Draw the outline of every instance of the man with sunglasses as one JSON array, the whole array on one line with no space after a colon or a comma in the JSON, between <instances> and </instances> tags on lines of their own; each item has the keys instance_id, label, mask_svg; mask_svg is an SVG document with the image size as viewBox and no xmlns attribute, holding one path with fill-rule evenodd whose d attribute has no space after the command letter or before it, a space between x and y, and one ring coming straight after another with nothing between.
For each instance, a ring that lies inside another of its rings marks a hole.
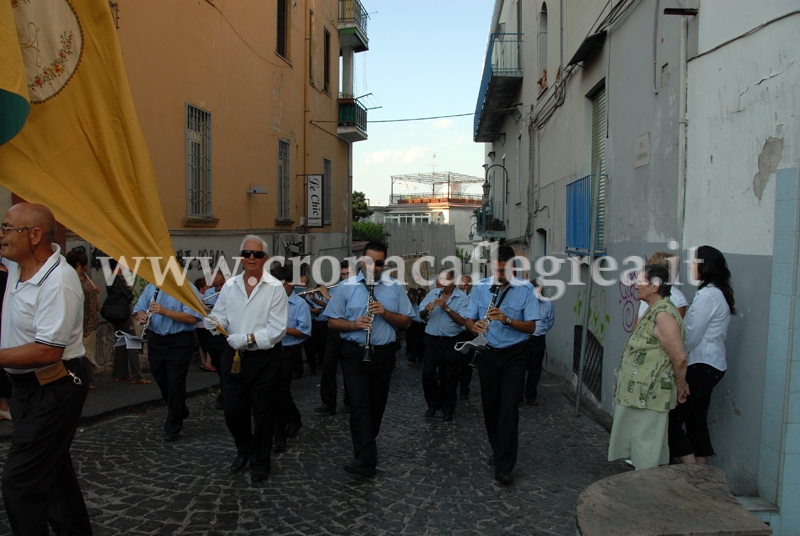
<instances>
[{"instance_id":1,"label":"man with sunglasses","mask_svg":"<svg viewBox=\"0 0 800 536\"><path fill-rule=\"evenodd\" d=\"M495 466L495 478L500 484L507 485L513 482L511 474L517 458L518 441L519 405L523 398L528 336L535 331L540 315L538 300L530 282L514 278L514 284L509 280L513 268L514 250L509 246L501 246L491 262L493 276L481 280L474 286L465 315L466 327L475 335L483 334L488 342L486 347L478 351L476 359L481 389L481 397L486 430L493 453L488 463ZM497 296L492 306L492 296Z\"/></svg>"},{"instance_id":2,"label":"man with sunglasses","mask_svg":"<svg viewBox=\"0 0 800 536\"><path fill-rule=\"evenodd\" d=\"M202 317L199 313L162 291L152 284L148 284L137 301L134 312L140 325L145 324L149 315L151 319L147 340L150 371L159 387L168 410L164 428L164 441L173 442L179 440L184 420L190 415L186 404L186 379L193 354L196 324Z\"/></svg>"},{"instance_id":3,"label":"man with sunglasses","mask_svg":"<svg viewBox=\"0 0 800 536\"><path fill-rule=\"evenodd\" d=\"M249 463L252 470L251 481L256 484L267 479L271 466L270 457L275 427L281 371L282 348L281 339L286 335L288 315L288 298L283 285L264 270L268 257L264 240L254 235L247 235L241 245L243 272L225 282L211 315L204 320L205 327L213 332L220 326L229 334L227 338L229 348L221 358L225 421L235 441L237 455L229 470L233 473L243 472Z\"/></svg>"},{"instance_id":4,"label":"man with sunglasses","mask_svg":"<svg viewBox=\"0 0 800 536\"><path fill-rule=\"evenodd\" d=\"M396 329L408 329L415 312L405 295L403 284L388 276L382 276L387 250L385 245L371 242L366 245L364 255L361 260L362 271L357 277L346 280L337 290L323 313L328 319L329 328L342 332L341 359L344 379L351 402L350 425L354 451L354 460L345 464L343 468L348 473L365 477L374 477L377 460L376 438L379 432L387 400L391 374L395 365L395 351ZM364 361L367 329L371 330L370 335L371 361ZM370 286L373 287L374 301L369 305Z\"/></svg>"},{"instance_id":5,"label":"man with sunglasses","mask_svg":"<svg viewBox=\"0 0 800 536\"><path fill-rule=\"evenodd\" d=\"M0 365L8 372L13 384L11 411L13 418L13 430L2 477L3 497L12 532L17 535L49 534L51 527L57 534L92 534L89 518L69 452L88 391L88 375L83 359L83 291L77 274L67 263L54 239L56 224L52 213L46 206L22 203L10 207L0 226L0 252L8 269L8 281L3 309L0 345Z\"/></svg>"}]
</instances>

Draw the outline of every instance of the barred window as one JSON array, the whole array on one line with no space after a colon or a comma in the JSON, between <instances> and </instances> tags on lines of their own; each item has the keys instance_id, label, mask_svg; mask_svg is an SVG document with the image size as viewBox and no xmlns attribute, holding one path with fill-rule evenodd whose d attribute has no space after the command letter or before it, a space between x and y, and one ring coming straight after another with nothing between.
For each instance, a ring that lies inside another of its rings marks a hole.
<instances>
[{"instance_id":1,"label":"barred window","mask_svg":"<svg viewBox=\"0 0 800 536\"><path fill-rule=\"evenodd\" d=\"M212 217L211 142L211 113L186 103L186 136L185 143L186 153L187 217L199 217L208 218Z\"/></svg>"},{"instance_id":2,"label":"barred window","mask_svg":"<svg viewBox=\"0 0 800 536\"><path fill-rule=\"evenodd\" d=\"M279 139L278 172L278 220L291 220L290 190L290 144L288 140Z\"/></svg>"},{"instance_id":3,"label":"barred window","mask_svg":"<svg viewBox=\"0 0 800 536\"><path fill-rule=\"evenodd\" d=\"M332 161L328 159L323 159L323 224L332 224Z\"/></svg>"}]
</instances>

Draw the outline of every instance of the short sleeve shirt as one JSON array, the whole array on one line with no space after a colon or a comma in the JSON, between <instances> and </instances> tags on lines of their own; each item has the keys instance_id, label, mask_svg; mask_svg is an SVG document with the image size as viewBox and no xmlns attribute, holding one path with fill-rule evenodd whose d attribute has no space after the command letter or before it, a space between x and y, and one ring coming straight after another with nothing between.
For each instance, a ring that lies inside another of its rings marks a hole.
<instances>
[{"instance_id":1,"label":"short sleeve shirt","mask_svg":"<svg viewBox=\"0 0 800 536\"><path fill-rule=\"evenodd\" d=\"M288 303L289 307L288 316L287 328L291 328L296 329L308 337L311 333L311 326L312 316L308 304L300 297L293 293L288 296ZM295 337L287 333L284 337L282 341L283 346L295 346L304 342L306 338Z\"/></svg>"},{"instance_id":2,"label":"short sleeve shirt","mask_svg":"<svg viewBox=\"0 0 800 536\"><path fill-rule=\"evenodd\" d=\"M33 277L24 282L20 281L21 270L18 264L8 260L4 261L9 270L2 314L2 337L0 341L0 349L12 348L33 342L64 349L63 360L81 357L85 354L83 343L84 294L78 274L65 260L58 245L53 245L53 253ZM37 369L7 369L8 373L17 374L31 372Z\"/></svg>"},{"instance_id":3,"label":"short sleeve shirt","mask_svg":"<svg viewBox=\"0 0 800 536\"><path fill-rule=\"evenodd\" d=\"M514 285L509 284L504 290L499 291L496 303L500 303L499 309L507 316L514 320L529 321L533 320L537 321L541 320L538 298L531 283L524 280L518 280ZM492 299L492 292L493 278L487 278L480 281L473 287L465 317L474 320L479 320L484 318ZM499 321L492 321L485 336L489 345L493 348L505 348L526 341L529 335L506 325ZM502 293L506 293L501 302Z\"/></svg>"},{"instance_id":4,"label":"short sleeve shirt","mask_svg":"<svg viewBox=\"0 0 800 536\"><path fill-rule=\"evenodd\" d=\"M188 331L192 331L196 329L196 324L187 324L173 320L163 315L153 315L150 327L153 333L164 336ZM198 320L202 320L203 317L196 311L174 298L163 292L159 292L155 302L166 308L171 310L190 314ZM151 300L155 292L156 287L150 283L143 292L134 308L134 314L142 311L147 312ZM195 290L199 300L199 293Z\"/></svg>"},{"instance_id":5,"label":"short sleeve shirt","mask_svg":"<svg viewBox=\"0 0 800 536\"><path fill-rule=\"evenodd\" d=\"M437 306L432 311L428 316L425 331L428 335L451 337L459 335L465 328L457 324L442 308ZM463 317L466 311L469 300L465 293L455 288L445 304L447 306ZM441 289L432 289L419 306L420 311L424 310L427 305L440 297L441 293Z\"/></svg>"}]
</instances>

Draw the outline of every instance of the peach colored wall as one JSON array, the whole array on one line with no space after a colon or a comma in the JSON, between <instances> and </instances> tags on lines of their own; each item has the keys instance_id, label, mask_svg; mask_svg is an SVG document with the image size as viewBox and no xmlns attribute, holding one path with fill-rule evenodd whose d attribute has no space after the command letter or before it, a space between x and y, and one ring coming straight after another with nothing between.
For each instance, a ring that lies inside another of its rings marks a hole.
<instances>
[{"instance_id":1,"label":"peach colored wall","mask_svg":"<svg viewBox=\"0 0 800 536\"><path fill-rule=\"evenodd\" d=\"M348 144L307 123L311 120L327 121L319 125L335 135L338 116L337 94L339 82L338 0L294 0L290 2L288 62L276 54L276 0L169 0L119 0L119 36L132 93L156 174L167 223L170 229L183 229L186 211L185 102L212 113L212 208L214 218L220 218L215 229L263 229L294 230L306 212L304 174L321 173L323 157L333 161L333 224L317 231L343 232L349 229L349 194L352 188L348 171ZM293 226L276 225L277 205L277 160L279 139L289 139L291 148L290 170L292 179L291 199ZM331 33L330 96L322 91L324 27ZM308 82L308 56L306 43L310 9L314 12L312 44L314 86ZM268 195L246 195L250 184L267 187Z\"/></svg>"}]
</instances>

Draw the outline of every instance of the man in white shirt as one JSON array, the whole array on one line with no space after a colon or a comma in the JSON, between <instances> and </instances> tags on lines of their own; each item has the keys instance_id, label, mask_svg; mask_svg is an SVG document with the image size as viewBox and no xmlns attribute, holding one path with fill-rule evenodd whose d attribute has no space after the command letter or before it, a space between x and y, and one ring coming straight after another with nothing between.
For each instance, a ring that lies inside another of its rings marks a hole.
<instances>
[{"instance_id":1,"label":"man in white shirt","mask_svg":"<svg viewBox=\"0 0 800 536\"><path fill-rule=\"evenodd\" d=\"M14 535L49 534L48 523L58 534L92 534L86 508L70 457L69 451L88 391L88 375L83 360L83 291L77 274L66 262L58 246L53 243L56 225L52 212L46 206L22 203L11 207L4 217L0 231L0 252L9 271L2 318L0 349L0 365L9 372L14 386L11 410L14 427L2 478L2 488L6 511Z\"/></svg>"},{"instance_id":2,"label":"man in white shirt","mask_svg":"<svg viewBox=\"0 0 800 536\"><path fill-rule=\"evenodd\" d=\"M282 357L281 340L286 333L288 314L288 299L282 284L263 270L268 258L264 240L254 235L247 235L241 244L244 272L225 283L210 316L204 320L205 327L213 333L220 325L228 334L227 341L230 348L221 358L222 381L225 421L235 441L237 454L230 471L236 473L243 471L249 462L252 470L252 483L258 483L267 479L270 468L270 456L275 425Z\"/></svg>"}]
</instances>

